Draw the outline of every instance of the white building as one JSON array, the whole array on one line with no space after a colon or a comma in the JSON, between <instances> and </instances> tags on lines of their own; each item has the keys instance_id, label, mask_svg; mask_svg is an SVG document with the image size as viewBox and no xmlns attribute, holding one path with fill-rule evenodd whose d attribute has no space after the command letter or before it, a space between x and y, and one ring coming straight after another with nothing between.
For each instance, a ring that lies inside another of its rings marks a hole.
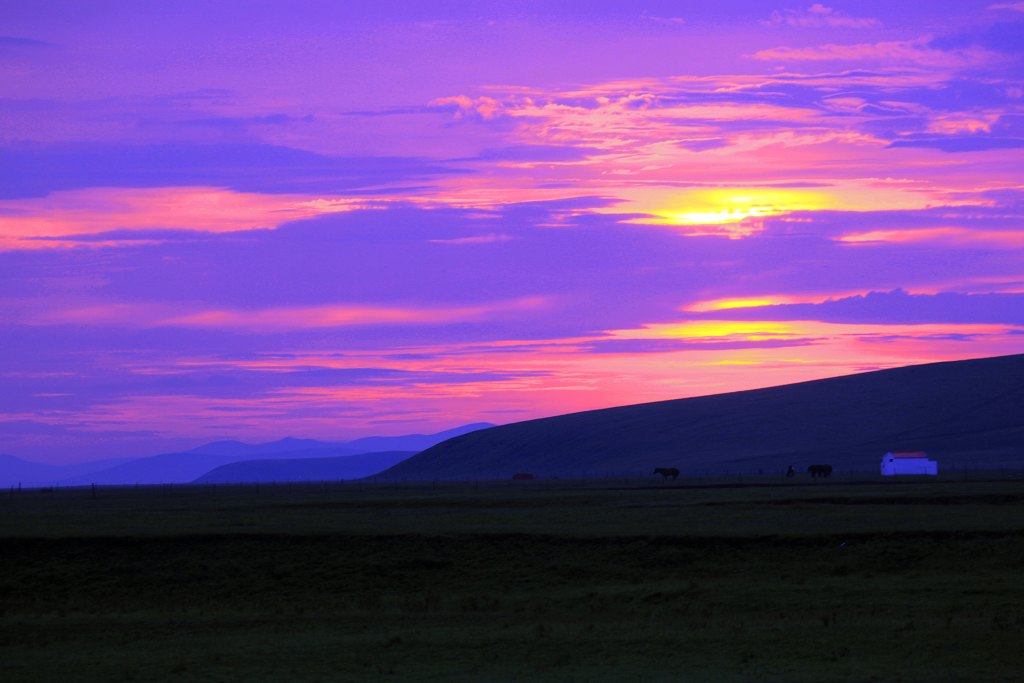
<instances>
[{"instance_id":1,"label":"white building","mask_svg":"<svg viewBox=\"0 0 1024 683\"><path fill-rule=\"evenodd\" d=\"M937 475L937 462L929 459L925 452L888 452L883 456L881 464L881 472L882 476L905 475Z\"/></svg>"}]
</instances>

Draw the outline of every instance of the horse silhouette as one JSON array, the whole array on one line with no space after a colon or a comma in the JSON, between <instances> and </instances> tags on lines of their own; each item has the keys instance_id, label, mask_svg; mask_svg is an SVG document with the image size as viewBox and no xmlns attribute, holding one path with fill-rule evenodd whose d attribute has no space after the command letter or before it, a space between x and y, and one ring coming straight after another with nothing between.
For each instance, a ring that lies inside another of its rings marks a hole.
<instances>
[{"instance_id":1,"label":"horse silhouette","mask_svg":"<svg viewBox=\"0 0 1024 683\"><path fill-rule=\"evenodd\" d=\"M830 464L818 464L809 466L807 470L813 478L818 477L828 477L832 474L833 468Z\"/></svg>"},{"instance_id":2,"label":"horse silhouette","mask_svg":"<svg viewBox=\"0 0 1024 683\"><path fill-rule=\"evenodd\" d=\"M678 478L679 474L679 470L676 468L664 468L660 467L654 469L653 474L661 474L664 480L670 478L674 480Z\"/></svg>"}]
</instances>

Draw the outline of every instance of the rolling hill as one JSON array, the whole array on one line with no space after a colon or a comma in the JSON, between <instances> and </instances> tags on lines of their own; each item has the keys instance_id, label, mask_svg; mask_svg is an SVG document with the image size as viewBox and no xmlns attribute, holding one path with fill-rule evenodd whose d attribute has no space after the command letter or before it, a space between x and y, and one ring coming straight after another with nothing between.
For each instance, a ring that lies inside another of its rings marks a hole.
<instances>
[{"instance_id":1,"label":"rolling hill","mask_svg":"<svg viewBox=\"0 0 1024 683\"><path fill-rule=\"evenodd\" d=\"M385 451L335 457L321 457L282 459L252 460L231 463L216 468L196 479L194 483L206 484L225 483L328 481L359 479L375 474L413 455L416 451Z\"/></svg>"},{"instance_id":2,"label":"rolling hill","mask_svg":"<svg viewBox=\"0 0 1024 683\"><path fill-rule=\"evenodd\" d=\"M68 478L62 481L61 485L87 485L93 483L104 485L120 485L176 483L190 482L212 469L237 461L242 457L252 459L259 456L252 454L241 456L233 456L190 451L189 452L169 453L136 459L105 470ZM297 452L280 452L264 454L264 458L308 457L314 453L322 457L330 455L350 455L355 453L344 449L313 449Z\"/></svg>"},{"instance_id":3,"label":"rolling hill","mask_svg":"<svg viewBox=\"0 0 1024 683\"><path fill-rule=\"evenodd\" d=\"M891 450L924 450L940 461L940 472L949 468L1024 467L1024 354L896 368L755 390L611 408L527 421L478 431L449 440L420 453L378 475L389 480L507 478L516 472L530 472L542 477L649 475L655 467L677 467L685 474L783 471L791 463L801 470L816 462L833 464L838 470L876 471L882 454Z\"/></svg>"}]
</instances>

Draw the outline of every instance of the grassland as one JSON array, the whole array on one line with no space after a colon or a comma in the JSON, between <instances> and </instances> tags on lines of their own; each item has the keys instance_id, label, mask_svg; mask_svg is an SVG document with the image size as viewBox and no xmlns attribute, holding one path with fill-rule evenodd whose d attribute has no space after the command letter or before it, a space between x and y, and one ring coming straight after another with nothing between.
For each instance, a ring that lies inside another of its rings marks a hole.
<instances>
[{"instance_id":1,"label":"grassland","mask_svg":"<svg viewBox=\"0 0 1024 683\"><path fill-rule=\"evenodd\" d=\"M755 481L601 482L535 482L479 484L152 487L13 492L0 498L0 669L4 681L225 681L278 680L311 681L1020 681L1024 635L1024 480L1004 477L987 480L793 482L765 477Z\"/></svg>"}]
</instances>

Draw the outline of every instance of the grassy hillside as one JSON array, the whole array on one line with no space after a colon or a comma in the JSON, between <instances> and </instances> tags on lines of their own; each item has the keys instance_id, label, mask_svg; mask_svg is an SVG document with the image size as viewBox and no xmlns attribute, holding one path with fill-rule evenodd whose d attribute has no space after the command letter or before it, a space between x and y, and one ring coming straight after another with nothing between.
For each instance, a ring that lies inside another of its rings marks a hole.
<instances>
[{"instance_id":1,"label":"grassy hillside","mask_svg":"<svg viewBox=\"0 0 1024 683\"><path fill-rule=\"evenodd\" d=\"M36 491L0 497L0 549L6 565L0 576L0 645L5 681L254 681L815 681L952 681L1015 680L1019 677L1024 601L1018 570L1024 560L1024 481L969 481L943 476L938 481L834 481L796 484L765 477L758 484L684 481L656 485L535 482L471 485L342 485L142 488Z\"/></svg>"},{"instance_id":2,"label":"grassy hillside","mask_svg":"<svg viewBox=\"0 0 1024 683\"><path fill-rule=\"evenodd\" d=\"M802 469L815 462L829 463L842 470L876 471L882 454L890 450L926 450L939 460L941 468L1024 466L1024 354L994 358L920 365L756 390L598 410L518 423L476 432L446 441L390 469L380 476L399 479L449 479L506 478L521 470L542 476L647 475L654 467L673 466L690 473L734 471L782 471L791 463Z\"/></svg>"}]
</instances>

